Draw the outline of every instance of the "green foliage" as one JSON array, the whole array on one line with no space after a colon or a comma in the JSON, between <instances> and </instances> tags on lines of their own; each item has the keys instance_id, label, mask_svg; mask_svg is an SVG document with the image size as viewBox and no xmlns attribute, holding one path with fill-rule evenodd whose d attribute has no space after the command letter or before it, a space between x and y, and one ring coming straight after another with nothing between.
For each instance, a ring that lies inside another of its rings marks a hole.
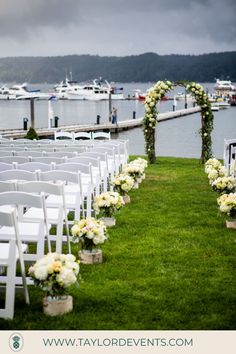
<instances>
[{"instance_id":1,"label":"green foliage","mask_svg":"<svg viewBox=\"0 0 236 354\"><path fill-rule=\"evenodd\" d=\"M155 151L155 128L157 120L157 115L156 104L163 98L165 94L173 88L173 86L184 86L186 90L190 92L195 99L198 106L200 106L202 119L201 121L202 125L199 132L202 139L201 162L204 163L212 156L212 144L211 133L213 129L213 123L214 117L212 112L210 103L207 95L204 91L203 86L194 82L189 82L185 80L180 81L172 83L166 80L164 81L159 81L149 90L147 95L145 99L145 114L143 122L143 126L145 141L146 153L148 157L148 161L152 164L155 163L156 158Z\"/></svg>"},{"instance_id":2,"label":"green foliage","mask_svg":"<svg viewBox=\"0 0 236 354\"><path fill-rule=\"evenodd\" d=\"M34 140L38 140L39 138L37 133L34 128L30 127L28 131L27 132L27 133L25 137L27 139Z\"/></svg>"},{"instance_id":3,"label":"green foliage","mask_svg":"<svg viewBox=\"0 0 236 354\"><path fill-rule=\"evenodd\" d=\"M225 219L217 211L216 194L212 192L202 166L197 159L160 158L157 164L150 165L146 171L146 178L138 189L131 192L131 203L123 208L117 217L117 225L109 230L109 241L102 246L104 261L101 265L81 265L81 276L80 287L72 289L74 311L66 315L52 318L44 315L42 311L42 299L44 294L40 289L30 286L30 307L24 303L23 294L17 294L15 305L15 318L11 321L0 319L0 328L6 330L157 330L236 330L236 279L235 275L236 255L235 230L230 230L225 227ZM75 245L72 252L77 255L77 249ZM1 302L5 297L0 294Z\"/></svg>"},{"instance_id":4,"label":"green foliage","mask_svg":"<svg viewBox=\"0 0 236 354\"><path fill-rule=\"evenodd\" d=\"M168 79L172 81L185 80L201 82L214 82L216 77L223 79L231 78L231 81L236 81L236 67L234 64L236 61L236 51L228 52L199 55L165 55L161 56L154 53L145 53L140 55L136 55L121 57L104 57L88 55L74 55L51 57L30 57L0 58L0 67L1 65L0 78L0 82L25 82L36 83L43 82L54 83L64 79L69 67L73 73L73 77L79 81L83 81L97 77L104 76L108 81L125 82L150 82Z\"/></svg>"}]
</instances>

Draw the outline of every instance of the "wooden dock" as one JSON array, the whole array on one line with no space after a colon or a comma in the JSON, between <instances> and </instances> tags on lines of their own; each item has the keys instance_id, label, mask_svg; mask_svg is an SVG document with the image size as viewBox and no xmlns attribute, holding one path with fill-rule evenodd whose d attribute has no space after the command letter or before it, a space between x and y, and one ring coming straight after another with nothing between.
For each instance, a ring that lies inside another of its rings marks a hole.
<instances>
[{"instance_id":1,"label":"wooden dock","mask_svg":"<svg viewBox=\"0 0 236 354\"><path fill-rule=\"evenodd\" d=\"M128 130L137 127L141 126L143 121L143 117L135 119L122 121L117 124L111 124L110 122L102 124L88 124L78 125L80 124L72 125L67 125L49 129L47 128L38 128L36 129L38 136L48 138L53 137L55 131L81 132L82 131L109 131L112 133L118 133L119 131ZM193 114L200 111L199 106L190 108L168 112L158 114L158 122L160 122ZM22 129L14 129L10 130L0 130L0 136L7 138L14 138L12 139L22 138L26 135L26 131Z\"/></svg>"}]
</instances>

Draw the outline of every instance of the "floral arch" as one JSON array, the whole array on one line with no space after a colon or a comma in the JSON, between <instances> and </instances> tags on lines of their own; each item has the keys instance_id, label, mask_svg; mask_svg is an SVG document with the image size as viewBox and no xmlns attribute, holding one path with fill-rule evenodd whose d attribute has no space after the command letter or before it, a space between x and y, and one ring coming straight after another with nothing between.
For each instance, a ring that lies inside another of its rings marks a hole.
<instances>
[{"instance_id":1,"label":"floral arch","mask_svg":"<svg viewBox=\"0 0 236 354\"><path fill-rule=\"evenodd\" d=\"M208 96L204 91L203 87L199 84L194 82L177 82L163 81L159 81L149 90L145 100L145 113L143 125L144 130L144 134L146 145L146 152L148 159L151 164L155 163L156 159L155 148L155 130L157 119L158 112L156 108L156 104L163 98L166 93L173 89L174 86L182 86L195 97L196 103L201 109L201 128L199 131L202 139L201 158L201 162L204 163L212 156L212 146L211 133L213 129L213 121L214 117L211 110L211 105L209 101Z\"/></svg>"}]
</instances>

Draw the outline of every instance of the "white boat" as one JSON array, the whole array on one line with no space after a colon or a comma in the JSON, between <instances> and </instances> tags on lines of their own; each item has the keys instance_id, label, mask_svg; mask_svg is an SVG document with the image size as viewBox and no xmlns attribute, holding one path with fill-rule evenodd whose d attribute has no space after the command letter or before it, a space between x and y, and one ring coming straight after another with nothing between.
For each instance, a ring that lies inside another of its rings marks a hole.
<instances>
[{"instance_id":1,"label":"white boat","mask_svg":"<svg viewBox=\"0 0 236 354\"><path fill-rule=\"evenodd\" d=\"M8 100L15 99L16 97L16 95L10 93L9 88L5 86L2 86L0 89L0 100Z\"/></svg>"},{"instance_id":2,"label":"white boat","mask_svg":"<svg viewBox=\"0 0 236 354\"><path fill-rule=\"evenodd\" d=\"M13 85L13 86L9 88L9 94L15 96L15 99L19 100L35 98L33 99L48 99L52 96L49 94L40 92L40 90L28 90L26 82L21 85Z\"/></svg>"},{"instance_id":3,"label":"white boat","mask_svg":"<svg viewBox=\"0 0 236 354\"><path fill-rule=\"evenodd\" d=\"M222 80L216 79L215 87L214 85L215 90L228 90L230 91L235 90L235 87L230 80Z\"/></svg>"},{"instance_id":4,"label":"white boat","mask_svg":"<svg viewBox=\"0 0 236 354\"><path fill-rule=\"evenodd\" d=\"M110 95L112 100L123 100L124 98L123 93L118 92L124 89L122 88L118 89L112 84L108 83L108 81L100 79L94 79L91 83L79 84L75 81L66 79L59 84L54 87L55 91L55 95L60 99L79 100L108 100Z\"/></svg>"}]
</instances>

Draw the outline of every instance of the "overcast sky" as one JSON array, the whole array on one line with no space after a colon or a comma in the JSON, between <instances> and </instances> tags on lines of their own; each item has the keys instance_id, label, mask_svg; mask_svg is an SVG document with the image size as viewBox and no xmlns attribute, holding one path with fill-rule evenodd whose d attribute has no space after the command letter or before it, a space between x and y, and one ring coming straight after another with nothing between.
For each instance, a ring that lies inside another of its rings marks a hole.
<instances>
[{"instance_id":1,"label":"overcast sky","mask_svg":"<svg viewBox=\"0 0 236 354\"><path fill-rule=\"evenodd\" d=\"M89 54L123 56L148 52L154 52L160 54L199 54L212 52L231 51L236 50L236 0L0 0L0 57L13 56L48 56L74 54Z\"/></svg>"}]
</instances>

